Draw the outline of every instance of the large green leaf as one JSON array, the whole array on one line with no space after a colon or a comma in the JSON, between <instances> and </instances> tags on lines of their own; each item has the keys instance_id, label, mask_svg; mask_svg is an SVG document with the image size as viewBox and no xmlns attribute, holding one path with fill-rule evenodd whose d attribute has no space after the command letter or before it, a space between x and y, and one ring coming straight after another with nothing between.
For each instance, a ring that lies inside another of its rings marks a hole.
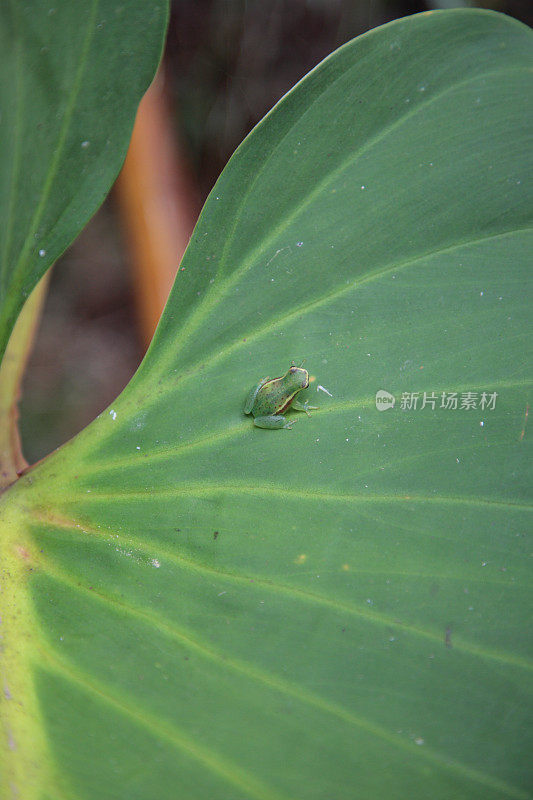
<instances>
[{"instance_id":1,"label":"large green leaf","mask_svg":"<svg viewBox=\"0 0 533 800\"><path fill-rule=\"evenodd\" d=\"M154 342L137 376L119 399L84 432L15 484L3 497L6 572L3 620L12 743L6 768L24 798L271 800L528 797L530 670L527 636L526 531L526 363L528 248L531 244L528 157L530 34L523 26L489 11L449 11L411 17L370 32L335 52L282 100L236 152L205 206ZM303 357L316 382L331 393L307 390L320 409L288 431L259 431L240 409L252 384ZM477 392L477 409L440 409L441 392ZM436 392L436 408L400 409L401 392ZM396 408L380 413L373 398L380 388L396 394ZM495 408L479 408L482 393L497 393Z\"/></svg>"},{"instance_id":2,"label":"large green leaf","mask_svg":"<svg viewBox=\"0 0 533 800\"><path fill-rule=\"evenodd\" d=\"M167 1L130 0L120 4L113 0L91 0L84 2L31 0L27 2L4 0L0 4L0 93L1 103L0 132L0 360L22 305L38 280L76 236L106 196L124 158L138 104L153 75L161 50L167 15Z\"/></svg>"}]
</instances>

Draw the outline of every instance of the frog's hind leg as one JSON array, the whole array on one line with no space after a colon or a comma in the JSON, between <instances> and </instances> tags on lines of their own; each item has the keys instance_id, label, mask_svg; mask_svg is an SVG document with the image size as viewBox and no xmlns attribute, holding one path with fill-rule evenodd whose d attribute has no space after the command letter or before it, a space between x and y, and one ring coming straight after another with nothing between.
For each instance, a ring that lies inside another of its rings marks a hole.
<instances>
[{"instance_id":1,"label":"frog's hind leg","mask_svg":"<svg viewBox=\"0 0 533 800\"><path fill-rule=\"evenodd\" d=\"M270 377L265 377L251 390L245 403L243 410L244 414L250 414L252 408L257 394L262 387L266 382L270 380Z\"/></svg>"},{"instance_id":2,"label":"frog's hind leg","mask_svg":"<svg viewBox=\"0 0 533 800\"><path fill-rule=\"evenodd\" d=\"M290 429L296 420L287 420L283 415L271 415L269 416L260 416L254 418L254 425L261 428L270 429Z\"/></svg>"}]
</instances>

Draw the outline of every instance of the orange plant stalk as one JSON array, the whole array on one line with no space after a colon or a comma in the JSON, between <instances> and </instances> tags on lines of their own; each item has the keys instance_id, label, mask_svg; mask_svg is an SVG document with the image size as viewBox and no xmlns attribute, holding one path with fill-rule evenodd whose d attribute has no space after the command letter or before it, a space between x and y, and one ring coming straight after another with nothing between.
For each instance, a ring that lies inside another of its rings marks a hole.
<instances>
[{"instance_id":1,"label":"orange plant stalk","mask_svg":"<svg viewBox=\"0 0 533 800\"><path fill-rule=\"evenodd\" d=\"M164 71L160 69L153 83L140 103L126 160L116 184L118 202L132 262L134 289L143 343L148 347L166 301L182 256L190 238L198 213L198 201L170 114L165 87Z\"/></svg>"},{"instance_id":2,"label":"orange plant stalk","mask_svg":"<svg viewBox=\"0 0 533 800\"><path fill-rule=\"evenodd\" d=\"M35 287L24 305L11 334L5 354L0 367L0 491L14 481L25 471L28 465L24 457L18 426L18 403L20 396L22 379L31 351L33 341L40 319L48 287L50 272L48 272Z\"/></svg>"}]
</instances>

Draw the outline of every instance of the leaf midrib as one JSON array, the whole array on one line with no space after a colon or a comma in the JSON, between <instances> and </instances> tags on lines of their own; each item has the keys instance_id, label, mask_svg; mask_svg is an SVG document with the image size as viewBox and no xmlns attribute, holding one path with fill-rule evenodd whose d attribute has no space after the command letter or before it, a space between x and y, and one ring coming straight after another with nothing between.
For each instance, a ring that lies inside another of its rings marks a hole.
<instances>
[{"instance_id":1,"label":"leaf midrib","mask_svg":"<svg viewBox=\"0 0 533 800\"><path fill-rule=\"evenodd\" d=\"M153 396L153 403L158 402L168 391L172 391L179 382L180 387L207 366L211 367L244 346L249 347L250 343L274 331L279 327L300 318L333 301L374 281L379 280L395 272L399 272L424 261L468 247L475 246L498 239L533 232L533 228L525 227L516 229L502 231L473 239L467 240L426 252L401 262L396 262L376 269L363 275L347 285L345 281L327 293L319 296L268 321L265 325L250 332L244 332L230 344L217 350L196 362L183 372L174 383L168 387L164 387L161 393ZM169 372L176 358L176 351L171 349L166 360L160 359L156 364L158 373ZM144 380L153 381L153 367L146 371L146 379L142 364L131 385L139 388Z\"/></svg>"},{"instance_id":2,"label":"leaf midrib","mask_svg":"<svg viewBox=\"0 0 533 800\"><path fill-rule=\"evenodd\" d=\"M267 590L306 602L311 602L388 628L400 626L403 631L442 645L442 635L415 625L402 622L383 613L369 608L358 608L344 602L288 585L279 583L269 578L253 574L242 575L213 568L185 556L179 555L158 543L144 541L106 527L106 535L112 534L117 541L123 543L128 547L146 554L147 558L152 558L156 546L158 555L172 563L198 573L217 577L249 588L250 580ZM462 640L456 636L454 642L454 648L476 657L493 660L529 671L533 670L533 666L526 660L511 654L490 650ZM50 514L42 515L34 510L33 515L36 521L70 531L77 537L87 533L102 541L103 533L89 524Z\"/></svg>"}]
</instances>

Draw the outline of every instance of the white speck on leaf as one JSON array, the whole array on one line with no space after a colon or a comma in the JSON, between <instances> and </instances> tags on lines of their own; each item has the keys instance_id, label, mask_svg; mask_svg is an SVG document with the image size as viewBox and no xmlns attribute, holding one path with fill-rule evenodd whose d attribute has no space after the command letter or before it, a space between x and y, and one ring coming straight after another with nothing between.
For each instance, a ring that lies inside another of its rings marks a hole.
<instances>
[{"instance_id":1,"label":"white speck on leaf","mask_svg":"<svg viewBox=\"0 0 533 800\"><path fill-rule=\"evenodd\" d=\"M109 413L112 418L113 421L116 420L117 414L114 410L110 410L110 412Z\"/></svg>"},{"instance_id":2,"label":"white speck on leaf","mask_svg":"<svg viewBox=\"0 0 533 800\"><path fill-rule=\"evenodd\" d=\"M42 249L40 249L38 254L39 254L40 257L44 257L46 254L46 250Z\"/></svg>"},{"instance_id":3,"label":"white speck on leaf","mask_svg":"<svg viewBox=\"0 0 533 800\"><path fill-rule=\"evenodd\" d=\"M327 394L328 396L333 397L333 396L326 388L321 385L318 385L317 388L317 392L320 391L321 391Z\"/></svg>"}]
</instances>

